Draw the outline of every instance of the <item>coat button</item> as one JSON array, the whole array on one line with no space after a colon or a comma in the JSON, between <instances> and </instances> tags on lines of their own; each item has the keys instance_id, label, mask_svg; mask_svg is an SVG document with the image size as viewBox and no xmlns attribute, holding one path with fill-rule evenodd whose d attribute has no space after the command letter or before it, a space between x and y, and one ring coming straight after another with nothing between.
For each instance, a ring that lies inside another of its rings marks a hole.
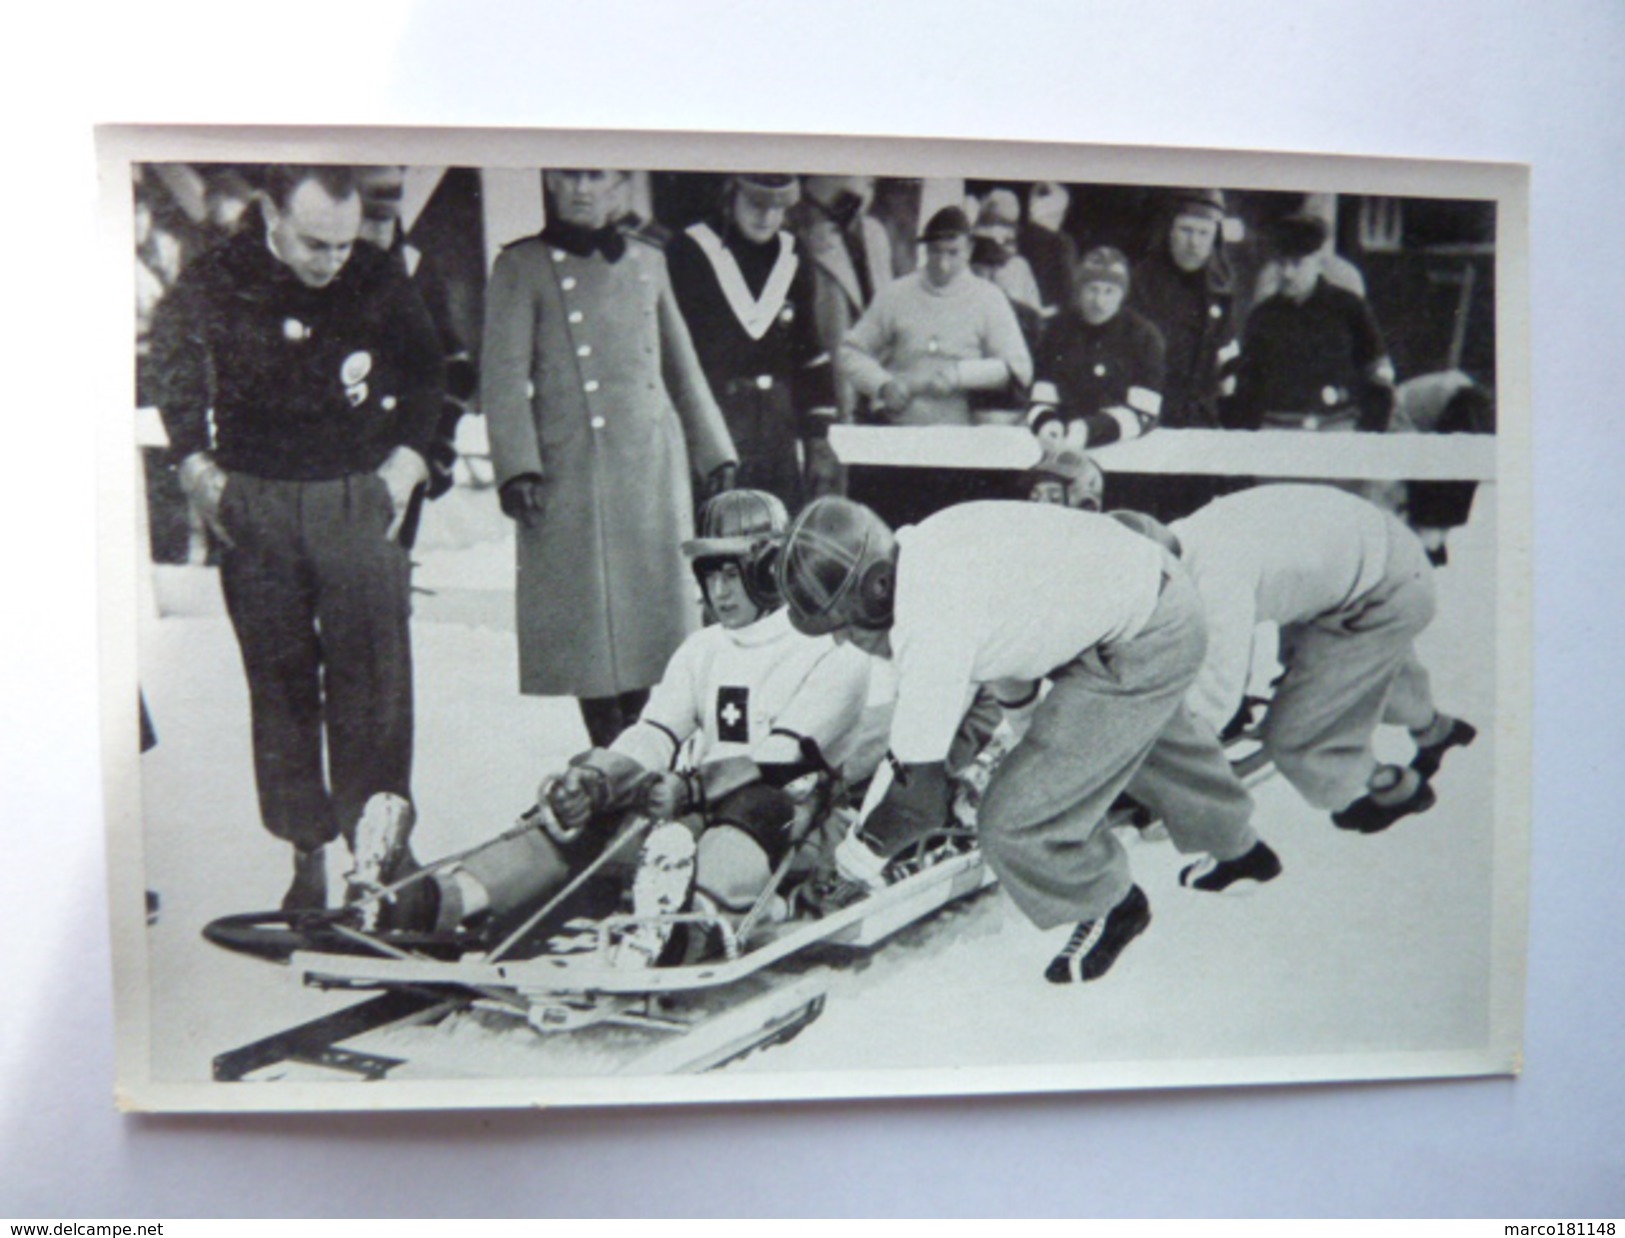
<instances>
[{"instance_id":1,"label":"coat button","mask_svg":"<svg viewBox=\"0 0 1625 1238\"><path fill-rule=\"evenodd\" d=\"M578 310L572 311L568 314L568 321L573 324L578 324L584 321L584 316L582 312Z\"/></svg>"},{"instance_id":2,"label":"coat button","mask_svg":"<svg viewBox=\"0 0 1625 1238\"><path fill-rule=\"evenodd\" d=\"M551 254L552 260L557 263L563 262L566 256L564 251L557 249L552 249Z\"/></svg>"},{"instance_id":3,"label":"coat button","mask_svg":"<svg viewBox=\"0 0 1625 1238\"><path fill-rule=\"evenodd\" d=\"M599 389L600 383L596 380L587 380L584 384L584 391L590 393L595 392Z\"/></svg>"},{"instance_id":4,"label":"coat button","mask_svg":"<svg viewBox=\"0 0 1625 1238\"><path fill-rule=\"evenodd\" d=\"M562 289L567 292L574 289L578 281L573 277L565 277L561 282Z\"/></svg>"},{"instance_id":5,"label":"coat button","mask_svg":"<svg viewBox=\"0 0 1625 1238\"><path fill-rule=\"evenodd\" d=\"M601 417L594 417L590 420L590 424L593 429L602 429L606 426L605 418Z\"/></svg>"},{"instance_id":6,"label":"coat button","mask_svg":"<svg viewBox=\"0 0 1625 1238\"><path fill-rule=\"evenodd\" d=\"M590 357L593 351L590 345L583 344L577 348L576 352L578 357L585 358Z\"/></svg>"}]
</instances>

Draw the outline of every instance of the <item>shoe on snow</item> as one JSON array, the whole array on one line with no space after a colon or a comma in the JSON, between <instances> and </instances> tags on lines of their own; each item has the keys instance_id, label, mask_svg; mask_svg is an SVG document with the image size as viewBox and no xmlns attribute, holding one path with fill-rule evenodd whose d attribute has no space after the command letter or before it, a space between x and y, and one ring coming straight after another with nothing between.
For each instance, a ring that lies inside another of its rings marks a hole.
<instances>
[{"instance_id":1,"label":"shoe on snow","mask_svg":"<svg viewBox=\"0 0 1625 1238\"><path fill-rule=\"evenodd\" d=\"M294 847L294 873L292 881L284 895L280 905L282 910L288 912L326 909L328 897L328 885L327 872L329 847L325 845L308 850Z\"/></svg>"},{"instance_id":2,"label":"shoe on snow","mask_svg":"<svg viewBox=\"0 0 1625 1238\"><path fill-rule=\"evenodd\" d=\"M1046 980L1058 984L1093 981L1106 974L1126 946L1150 924L1151 916L1148 900L1141 888L1134 884L1125 897L1101 919L1078 923L1065 947L1051 960L1045 973Z\"/></svg>"},{"instance_id":3,"label":"shoe on snow","mask_svg":"<svg viewBox=\"0 0 1625 1238\"><path fill-rule=\"evenodd\" d=\"M1415 791L1408 797L1392 803L1383 803L1369 795L1363 796L1341 811L1332 814L1332 821L1339 828L1366 834L1372 834L1384 831L1405 816L1424 812L1433 807L1437 798L1428 782L1420 781Z\"/></svg>"},{"instance_id":4,"label":"shoe on snow","mask_svg":"<svg viewBox=\"0 0 1625 1238\"><path fill-rule=\"evenodd\" d=\"M1240 891L1266 883L1280 875L1282 866L1277 854L1263 840L1259 840L1251 849L1239 857L1221 862L1210 856L1188 866L1180 873L1180 882L1185 887L1209 892Z\"/></svg>"},{"instance_id":5,"label":"shoe on snow","mask_svg":"<svg viewBox=\"0 0 1625 1238\"><path fill-rule=\"evenodd\" d=\"M1453 747L1466 747L1476 739L1477 729L1462 719L1454 719L1444 738L1433 744L1419 745L1410 766L1426 781L1431 780L1439 770L1444 755Z\"/></svg>"}]
</instances>

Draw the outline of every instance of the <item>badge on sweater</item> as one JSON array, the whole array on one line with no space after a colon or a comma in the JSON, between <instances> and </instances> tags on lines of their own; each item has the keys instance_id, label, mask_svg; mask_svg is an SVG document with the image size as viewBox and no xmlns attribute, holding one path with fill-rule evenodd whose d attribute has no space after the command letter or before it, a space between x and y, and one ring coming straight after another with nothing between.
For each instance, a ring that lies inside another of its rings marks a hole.
<instances>
[{"instance_id":1,"label":"badge on sweater","mask_svg":"<svg viewBox=\"0 0 1625 1238\"><path fill-rule=\"evenodd\" d=\"M723 742L745 743L749 741L749 688L741 686L721 686L717 694L717 717L718 739Z\"/></svg>"},{"instance_id":2,"label":"badge on sweater","mask_svg":"<svg viewBox=\"0 0 1625 1238\"><path fill-rule=\"evenodd\" d=\"M358 407L368 399L369 387L366 380L372 369L372 358L369 352L362 349L345 356L340 368L340 377L345 389L345 395L351 407Z\"/></svg>"},{"instance_id":3,"label":"badge on sweater","mask_svg":"<svg viewBox=\"0 0 1625 1238\"><path fill-rule=\"evenodd\" d=\"M359 385L367 378L371 371L372 361L370 353L361 349L346 356L341 364L340 375L342 383L347 387Z\"/></svg>"}]
</instances>

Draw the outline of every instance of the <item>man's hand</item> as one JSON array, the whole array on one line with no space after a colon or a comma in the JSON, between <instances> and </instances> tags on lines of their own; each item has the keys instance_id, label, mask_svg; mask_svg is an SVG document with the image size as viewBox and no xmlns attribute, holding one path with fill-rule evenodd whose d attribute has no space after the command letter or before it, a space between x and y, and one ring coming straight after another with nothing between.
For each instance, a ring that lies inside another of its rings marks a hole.
<instances>
[{"instance_id":1,"label":"man's hand","mask_svg":"<svg viewBox=\"0 0 1625 1238\"><path fill-rule=\"evenodd\" d=\"M662 771L652 775L644 790L643 797L644 811L655 820L671 820L680 816L690 808L688 780L675 771Z\"/></svg>"},{"instance_id":2,"label":"man's hand","mask_svg":"<svg viewBox=\"0 0 1625 1238\"><path fill-rule=\"evenodd\" d=\"M548 806L561 827L572 837L579 833L602 808L607 798L607 789L603 775L590 767L570 766L556 779L544 784L539 797L545 796Z\"/></svg>"},{"instance_id":3,"label":"man's hand","mask_svg":"<svg viewBox=\"0 0 1625 1238\"><path fill-rule=\"evenodd\" d=\"M806 481L810 499L829 495L845 495L845 472L826 438L804 439Z\"/></svg>"},{"instance_id":4,"label":"man's hand","mask_svg":"<svg viewBox=\"0 0 1625 1238\"><path fill-rule=\"evenodd\" d=\"M220 523L219 506L229 476L207 452L195 452L182 461L178 470L179 483L188 500L214 535L226 546L235 545Z\"/></svg>"},{"instance_id":5,"label":"man's hand","mask_svg":"<svg viewBox=\"0 0 1625 1238\"><path fill-rule=\"evenodd\" d=\"M424 460L414 449L398 445L375 471L388 491L393 510L393 517L385 535L387 540L395 540L405 518L414 489L428 482L430 472Z\"/></svg>"},{"instance_id":6,"label":"man's hand","mask_svg":"<svg viewBox=\"0 0 1625 1238\"><path fill-rule=\"evenodd\" d=\"M933 370L926 384L926 393L936 397L946 397L955 394L961 387L956 363L949 362Z\"/></svg>"},{"instance_id":7,"label":"man's hand","mask_svg":"<svg viewBox=\"0 0 1625 1238\"><path fill-rule=\"evenodd\" d=\"M528 528L534 528L539 525L545 510L545 495L543 478L538 474L522 474L511 479L500 486L499 501L503 514Z\"/></svg>"},{"instance_id":8,"label":"man's hand","mask_svg":"<svg viewBox=\"0 0 1625 1238\"><path fill-rule=\"evenodd\" d=\"M738 467L737 463L731 461L718 466L705 478L703 488L703 500L707 501L726 491L734 489Z\"/></svg>"},{"instance_id":9,"label":"man's hand","mask_svg":"<svg viewBox=\"0 0 1625 1238\"><path fill-rule=\"evenodd\" d=\"M913 394L908 383L894 376L881 386L876 395L879 404L886 413L894 416L903 412L911 401Z\"/></svg>"}]
</instances>

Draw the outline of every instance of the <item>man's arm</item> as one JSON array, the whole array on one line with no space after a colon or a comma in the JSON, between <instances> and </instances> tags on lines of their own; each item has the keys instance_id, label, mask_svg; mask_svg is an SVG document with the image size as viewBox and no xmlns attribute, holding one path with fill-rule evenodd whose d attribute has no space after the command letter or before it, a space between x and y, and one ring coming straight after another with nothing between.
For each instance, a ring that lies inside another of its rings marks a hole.
<instances>
[{"instance_id":1,"label":"man's arm","mask_svg":"<svg viewBox=\"0 0 1625 1238\"><path fill-rule=\"evenodd\" d=\"M494 469L499 485L524 476L543 477L544 463L532 409L530 386L539 309L536 292L525 272L523 252L510 248L498 254L487 288L480 370L480 399L487 422Z\"/></svg>"},{"instance_id":2,"label":"man's arm","mask_svg":"<svg viewBox=\"0 0 1625 1238\"><path fill-rule=\"evenodd\" d=\"M207 332L210 306L202 267L188 268L158 304L153 321L149 358L154 392L176 464L211 448L208 418L215 396L214 375Z\"/></svg>"},{"instance_id":3,"label":"man's arm","mask_svg":"<svg viewBox=\"0 0 1625 1238\"><path fill-rule=\"evenodd\" d=\"M1359 408L1359 428L1366 431L1386 432L1391 424L1395 403L1395 373L1378 325L1368 302L1359 298L1351 310L1351 327L1353 334L1354 358L1360 372L1361 385L1357 397Z\"/></svg>"},{"instance_id":4,"label":"man's arm","mask_svg":"<svg viewBox=\"0 0 1625 1238\"><path fill-rule=\"evenodd\" d=\"M663 259L657 257L659 286L658 311L662 374L683 428L692 468L701 479L713 480L720 472L738 466L738 457L725 421L706 380L685 321L675 299Z\"/></svg>"},{"instance_id":5,"label":"man's arm","mask_svg":"<svg viewBox=\"0 0 1625 1238\"><path fill-rule=\"evenodd\" d=\"M848 332L841 345L838 362L841 372L859 393L872 401L895 379L880 359L889 354L894 334L889 309L892 298L882 295L877 297ZM900 412L902 407L893 407L889 397L886 401L888 412ZM905 404L907 398L897 393Z\"/></svg>"},{"instance_id":6,"label":"man's arm","mask_svg":"<svg viewBox=\"0 0 1625 1238\"><path fill-rule=\"evenodd\" d=\"M998 295L986 298L987 307L984 344L985 358L1002 362L1005 368L1003 376L997 375L993 367L982 368L961 362L962 385L965 390L996 391L1012 384L1022 389L1029 387L1034 377L1033 360L1015 312L1005 294L992 285L987 286Z\"/></svg>"},{"instance_id":7,"label":"man's arm","mask_svg":"<svg viewBox=\"0 0 1625 1238\"><path fill-rule=\"evenodd\" d=\"M223 545L233 544L217 514L228 476L214 460L209 424L217 387L207 327L211 317L207 265L196 265L186 271L158 305L153 326L149 356L154 391L170 445L171 459L177 464L179 484L195 511Z\"/></svg>"},{"instance_id":8,"label":"man's arm","mask_svg":"<svg viewBox=\"0 0 1625 1238\"><path fill-rule=\"evenodd\" d=\"M383 318L384 336L393 354L393 365L401 380L393 436L396 446L377 470L388 488L397 515L387 535L394 538L404 520L414 491L429 481L429 468L445 398L445 359L442 339L421 294L407 277L390 266L379 294L385 299Z\"/></svg>"},{"instance_id":9,"label":"man's arm","mask_svg":"<svg viewBox=\"0 0 1625 1238\"><path fill-rule=\"evenodd\" d=\"M704 630L687 638L672 655L659 682L653 687L637 721L613 741L611 747L649 769L658 770L670 768L682 744L701 728L704 690L704 672L697 654L697 640L704 640Z\"/></svg>"},{"instance_id":10,"label":"man's arm","mask_svg":"<svg viewBox=\"0 0 1625 1238\"><path fill-rule=\"evenodd\" d=\"M1128 441L1146 435L1158 425L1162 408L1166 366L1164 339L1159 329L1146 319L1126 320L1124 337L1128 347L1126 392L1123 400L1082 418L1087 431L1086 441L1080 446L1092 448L1119 441Z\"/></svg>"},{"instance_id":11,"label":"man's arm","mask_svg":"<svg viewBox=\"0 0 1625 1238\"><path fill-rule=\"evenodd\" d=\"M1233 367L1233 393L1227 397L1221 396L1219 403L1219 417L1222 428L1256 430L1261 426L1263 409L1259 405L1258 391L1259 375L1257 307L1247 322Z\"/></svg>"}]
</instances>

